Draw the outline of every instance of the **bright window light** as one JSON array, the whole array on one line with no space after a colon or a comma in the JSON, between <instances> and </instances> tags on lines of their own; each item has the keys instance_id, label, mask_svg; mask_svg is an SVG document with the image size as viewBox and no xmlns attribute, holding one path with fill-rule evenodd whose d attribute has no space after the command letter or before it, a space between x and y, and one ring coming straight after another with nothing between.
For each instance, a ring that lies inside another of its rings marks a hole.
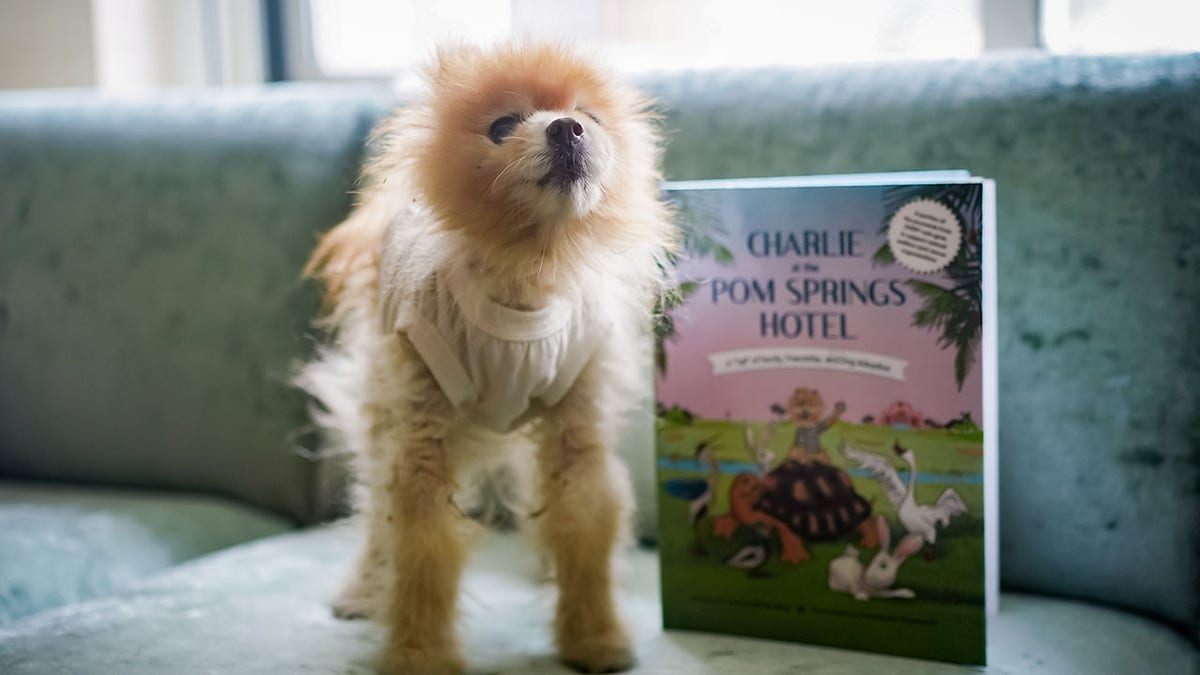
<instances>
[{"instance_id":1,"label":"bright window light","mask_svg":"<svg viewBox=\"0 0 1200 675\"><path fill-rule=\"evenodd\" d=\"M485 43L504 38L511 34L511 13L509 3L502 1L472 0L309 0L309 6L313 56L322 74L332 77L376 76L394 73L428 56L436 44L445 38Z\"/></svg>"},{"instance_id":2,"label":"bright window light","mask_svg":"<svg viewBox=\"0 0 1200 675\"><path fill-rule=\"evenodd\" d=\"M1068 53L1120 53L1200 50L1200 0L1042 0L1043 41L1050 51Z\"/></svg>"},{"instance_id":3,"label":"bright window light","mask_svg":"<svg viewBox=\"0 0 1200 675\"><path fill-rule=\"evenodd\" d=\"M743 66L854 61L889 58L944 58L977 56L983 49L980 0L847 0L840 2L765 0L309 0L312 52L318 71L329 77L386 76L425 59L437 43L451 39L482 43L519 36L566 40L586 48L602 50L607 60L620 67L635 70L723 65Z\"/></svg>"}]
</instances>

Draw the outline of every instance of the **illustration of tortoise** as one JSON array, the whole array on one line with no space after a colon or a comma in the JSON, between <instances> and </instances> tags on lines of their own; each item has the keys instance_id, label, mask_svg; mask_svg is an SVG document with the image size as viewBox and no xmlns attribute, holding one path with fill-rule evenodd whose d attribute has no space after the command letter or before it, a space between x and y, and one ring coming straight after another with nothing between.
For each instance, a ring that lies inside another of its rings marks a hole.
<instances>
[{"instance_id":1,"label":"illustration of tortoise","mask_svg":"<svg viewBox=\"0 0 1200 675\"><path fill-rule=\"evenodd\" d=\"M729 512L713 519L714 534L728 540L740 526L763 526L778 532L782 546L782 557L785 562L797 564L810 558L804 542L830 541L841 538L857 528L861 534L860 547L878 548L879 537L870 515L872 506L854 488L849 476L839 469L824 462L789 459L762 477L751 473L739 473L734 479L729 492Z\"/></svg>"}]
</instances>

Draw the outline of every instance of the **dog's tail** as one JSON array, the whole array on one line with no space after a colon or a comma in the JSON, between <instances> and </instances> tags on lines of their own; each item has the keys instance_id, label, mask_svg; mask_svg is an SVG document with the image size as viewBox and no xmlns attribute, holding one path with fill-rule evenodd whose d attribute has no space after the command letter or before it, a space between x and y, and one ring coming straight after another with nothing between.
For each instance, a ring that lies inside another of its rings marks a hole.
<instances>
[{"instance_id":1,"label":"dog's tail","mask_svg":"<svg viewBox=\"0 0 1200 675\"><path fill-rule=\"evenodd\" d=\"M361 204L341 223L323 235L304 268L304 276L320 281L324 287L323 314L335 323L341 323L335 314L358 304L358 299L369 302L378 283L378 272L383 238L387 224L386 209L376 200L370 200Z\"/></svg>"},{"instance_id":2,"label":"dog's tail","mask_svg":"<svg viewBox=\"0 0 1200 675\"><path fill-rule=\"evenodd\" d=\"M330 479L321 488L323 501L340 509L346 500L345 487L354 484L347 474L357 473L352 465L360 461L367 442L368 424L359 402L368 374L363 346L370 328L376 326L380 250L387 223L385 210L369 200L359 205L344 221L323 235L304 269L304 276L320 281L324 291L322 310L316 324L330 333L328 342L318 347L313 358L295 367L291 383L310 396L310 417L321 433L321 448L308 448L329 472ZM349 495L353 501L361 501L363 495Z\"/></svg>"},{"instance_id":3,"label":"dog's tail","mask_svg":"<svg viewBox=\"0 0 1200 675\"><path fill-rule=\"evenodd\" d=\"M367 385L369 370L365 351L361 348L367 328L366 319L354 317L339 306L336 310L339 323L334 341L318 347L314 356L294 368L291 383L308 395L309 418L313 421L304 434L315 440L305 449L312 455L308 458L318 463L318 504L324 516L343 515L351 508L359 509L367 496L358 478L362 476L369 436L369 421L361 404L362 394Z\"/></svg>"}]
</instances>

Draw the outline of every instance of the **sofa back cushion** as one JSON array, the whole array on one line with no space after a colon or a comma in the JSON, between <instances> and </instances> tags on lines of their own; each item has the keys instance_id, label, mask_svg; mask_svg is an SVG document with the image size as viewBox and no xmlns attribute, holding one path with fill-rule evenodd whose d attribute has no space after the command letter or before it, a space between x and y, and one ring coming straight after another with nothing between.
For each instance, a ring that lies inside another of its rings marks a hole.
<instances>
[{"instance_id":1,"label":"sofa back cushion","mask_svg":"<svg viewBox=\"0 0 1200 675\"><path fill-rule=\"evenodd\" d=\"M306 328L316 306L315 290L298 276L318 232L336 223L347 210L366 134L387 103L377 90L284 87L244 92L173 94L148 100L110 100L83 93L22 93L0 96L0 475L202 490L232 495L307 522L316 516L314 464L297 450L306 422L304 399L287 384L292 363L312 349Z\"/></svg>"}]
</instances>

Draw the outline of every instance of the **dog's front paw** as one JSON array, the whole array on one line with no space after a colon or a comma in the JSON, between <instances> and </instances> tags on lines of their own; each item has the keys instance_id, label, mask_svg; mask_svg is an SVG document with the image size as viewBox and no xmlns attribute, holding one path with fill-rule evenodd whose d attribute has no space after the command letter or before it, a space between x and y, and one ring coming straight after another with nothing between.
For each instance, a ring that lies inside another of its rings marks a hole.
<instances>
[{"instance_id":1,"label":"dog's front paw","mask_svg":"<svg viewBox=\"0 0 1200 675\"><path fill-rule=\"evenodd\" d=\"M400 646L392 645L387 648L382 657L379 666L379 675L462 675L466 667L463 658L456 652L447 648Z\"/></svg>"},{"instance_id":2,"label":"dog's front paw","mask_svg":"<svg viewBox=\"0 0 1200 675\"><path fill-rule=\"evenodd\" d=\"M581 673L615 673L630 669L634 663L634 657L632 647L628 638L622 631L612 631L607 633L586 636L575 639L561 639L559 648L560 658L564 664Z\"/></svg>"}]
</instances>

